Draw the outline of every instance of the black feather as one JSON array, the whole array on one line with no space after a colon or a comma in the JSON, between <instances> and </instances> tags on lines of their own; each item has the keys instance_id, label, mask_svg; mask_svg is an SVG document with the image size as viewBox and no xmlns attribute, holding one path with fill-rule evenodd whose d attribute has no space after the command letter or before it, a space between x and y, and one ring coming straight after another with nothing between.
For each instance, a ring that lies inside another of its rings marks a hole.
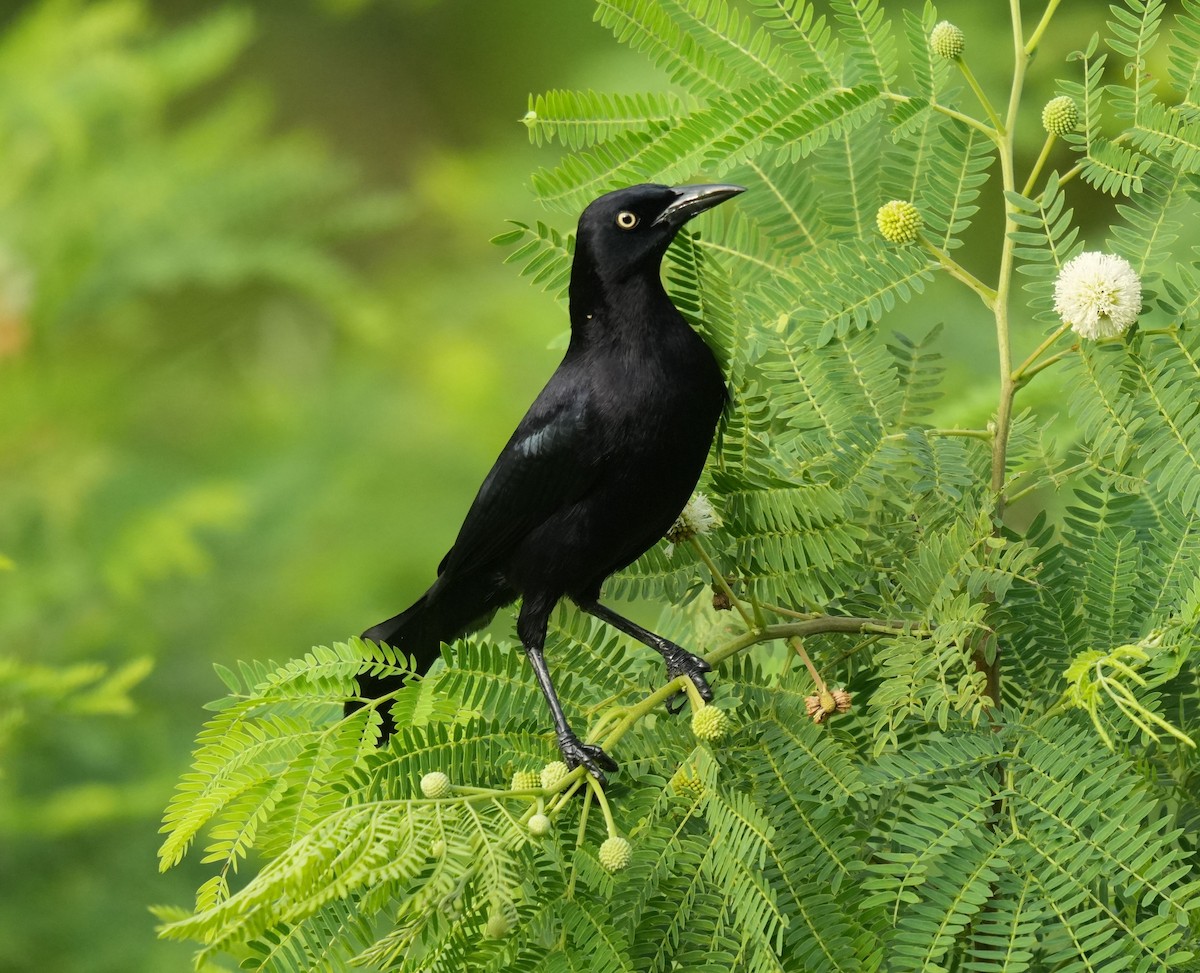
<instances>
[{"instance_id":1,"label":"black feather","mask_svg":"<svg viewBox=\"0 0 1200 973\"><path fill-rule=\"evenodd\" d=\"M580 218L570 285L571 340L564 358L500 454L479 491L431 589L408 609L363 634L416 656L421 668L433 663L440 645L482 626L497 608L523 597L518 631L549 704L564 755L572 765L583 763L598 777L616 765L597 747L582 744L563 718L542 653L549 613L562 596L663 653L670 675L687 675L710 697L702 660L598 604L602 583L611 573L631 563L665 534L685 505L702 470L726 396L724 380L712 352L671 303L660 280L661 258L681 225L696 214L742 191L739 187L641 185L609 193L590 204ZM397 687L395 680L362 677L359 686L364 696L376 697Z\"/></svg>"}]
</instances>

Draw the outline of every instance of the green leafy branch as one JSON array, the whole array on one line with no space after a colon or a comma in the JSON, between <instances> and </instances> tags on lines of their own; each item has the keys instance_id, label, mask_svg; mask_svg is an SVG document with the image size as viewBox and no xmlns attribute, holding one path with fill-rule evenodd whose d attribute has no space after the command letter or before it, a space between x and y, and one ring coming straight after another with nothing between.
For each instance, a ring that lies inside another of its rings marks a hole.
<instances>
[{"instance_id":1,"label":"green leafy branch","mask_svg":"<svg viewBox=\"0 0 1200 973\"><path fill-rule=\"evenodd\" d=\"M1058 970L1191 969L1199 946L1200 884L1188 836L1200 820L1195 649L1200 632L1200 413L1191 392L1200 373L1195 256L1178 245L1194 223L1200 3L1125 0L1064 68L1032 140L1021 113L1062 5L1046 0L1030 31L1019 0L1010 0L1011 68L1005 100L975 57L979 36L942 20L931 2L894 23L877 0L751 0L601 0L596 20L666 72L672 93L553 92L531 100L525 122L533 142L561 142L569 153L532 179L539 200L571 217L597 193L622 182L728 178L750 189L713 227L680 236L664 261L670 294L722 361L732 397L702 489L724 522L702 535L679 531L612 580L607 594L668 605L658 629L720 668L712 706L684 679L659 686L659 660L570 611L555 619L546 648L567 713L623 763L609 791L553 759L537 687L517 646L484 634L444 647L443 665L347 718L340 709L359 671L408 673L407 661L355 642L290 663L225 673L232 692L201 735L194 763L168 813L164 866L207 829L216 872L191 909L160 910L165 932L259 969L562 970ZM947 317L985 316L995 343L995 414L983 424L942 369L938 330L914 339L884 333L889 314L941 274L954 281ZM499 238L516 270L561 299L574 243L550 218L518 224ZM1118 198L1104 252L1085 242L1074 199L1081 182ZM964 256L986 192L1003 211L993 277ZM1169 93L1146 60L1168 29ZM691 702L691 725L661 712L682 691ZM388 706L398 732L378 748L379 706ZM1083 254L1108 291L1089 290L1077 273ZM1062 500L1028 517L1018 508L1054 491ZM257 850L265 863L246 880L236 872Z\"/></svg>"}]
</instances>

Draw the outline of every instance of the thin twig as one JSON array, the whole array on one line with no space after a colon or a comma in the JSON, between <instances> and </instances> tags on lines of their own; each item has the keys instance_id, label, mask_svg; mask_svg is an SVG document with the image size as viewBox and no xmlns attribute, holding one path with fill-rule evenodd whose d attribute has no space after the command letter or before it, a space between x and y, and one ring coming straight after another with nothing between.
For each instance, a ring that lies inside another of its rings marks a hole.
<instances>
[{"instance_id":1,"label":"thin twig","mask_svg":"<svg viewBox=\"0 0 1200 973\"><path fill-rule=\"evenodd\" d=\"M1023 387L1036 375L1060 361L1073 355L1078 351L1078 344L1073 344L1072 346L1048 358L1026 371L1019 384Z\"/></svg>"},{"instance_id":2,"label":"thin twig","mask_svg":"<svg viewBox=\"0 0 1200 973\"><path fill-rule=\"evenodd\" d=\"M1033 33L1024 47L1024 52L1027 57L1032 55L1036 49L1056 10L1061 0L1049 0L1047 7Z\"/></svg>"},{"instance_id":3,"label":"thin twig","mask_svg":"<svg viewBox=\"0 0 1200 973\"><path fill-rule=\"evenodd\" d=\"M1040 153L1021 193L1025 198L1031 192L1048 158L1057 136L1053 133L1048 133Z\"/></svg>"},{"instance_id":4,"label":"thin twig","mask_svg":"<svg viewBox=\"0 0 1200 973\"><path fill-rule=\"evenodd\" d=\"M825 681L818 672L803 646L802 640L798 637L793 637L788 641L793 647L807 669L818 693L827 692L827 685Z\"/></svg>"},{"instance_id":5,"label":"thin twig","mask_svg":"<svg viewBox=\"0 0 1200 973\"><path fill-rule=\"evenodd\" d=\"M751 615L746 611L742 602L733 592L727 580L707 551L695 535L689 539L693 551L697 554L707 567L714 581L742 618L748 628L755 628L755 622Z\"/></svg>"},{"instance_id":6,"label":"thin twig","mask_svg":"<svg viewBox=\"0 0 1200 973\"><path fill-rule=\"evenodd\" d=\"M1040 356L1060 338L1066 331L1070 330L1070 325L1064 323L1043 341L1012 373L1012 379L1014 383L1019 383Z\"/></svg>"},{"instance_id":7,"label":"thin twig","mask_svg":"<svg viewBox=\"0 0 1200 973\"><path fill-rule=\"evenodd\" d=\"M956 279L965 284L974 291L988 309L993 311L997 295L996 291L986 285L955 261L949 255L922 236L919 241L922 247L938 259L940 266Z\"/></svg>"},{"instance_id":8,"label":"thin twig","mask_svg":"<svg viewBox=\"0 0 1200 973\"><path fill-rule=\"evenodd\" d=\"M994 142L999 142L1000 134L994 129L981 121L963 113L936 103L929 104L930 109L962 123L979 131ZM912 101L911 97L896 92L882 92L881 97L899 103L906 103ZM844 92L852 90L848 88L835 89Z\"/></svg>"},{"instance_id":9,"label":"thin twig","mask_svg":"<svg viewBox=\"0 0 1200 973\"><path fill-rule=\"evenodd\" d=\"M936 428L929 428L921 430L926 436L937 438L955 437L976 439L986 441L991 441L993 435L992 431L980 429ZM900 441L907 438L908 432L890 434L884 437L882 441Z\"/></svg>"},{"instance_id":10,"label":"thin twig","mask_svg":"<svg viewBox=\"0 0 1200 973\"><path fill-rule=\"evenodd\" d=\"M971 71L965 60L960 56L954 60L988 116L989 120L1001 139L1006 138L1011 125L1006 129L989 100Z\"/></svg>"}]
</instances>

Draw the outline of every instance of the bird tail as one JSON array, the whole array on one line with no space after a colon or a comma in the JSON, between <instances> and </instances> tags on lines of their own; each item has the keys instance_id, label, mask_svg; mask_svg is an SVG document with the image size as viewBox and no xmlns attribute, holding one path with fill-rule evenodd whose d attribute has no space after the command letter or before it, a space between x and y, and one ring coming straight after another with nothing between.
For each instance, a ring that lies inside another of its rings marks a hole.
<instances>
[{"instance_id":1,"label":"bird tail","mask_svg":"<svg viewBox=\"0 0 1200 973\"><path fill-rule=\"evenodd\" d=\"M439 648L443 639L438 632L444 627L438 624L441 620L431 604L430 596L425 594L404 611L371 627L362 633L362 638L391 646L415 657L417 671L425 672L439 655Z\"/></svg>"},{"instance_id":2,"label":"bird tail","mask_svg":"<svg viewBox=\"0 0 1200 973\"><path fill-rule=\"evenodd\" d=\"M362 638L389 645L414 658L416 672L424 672L440 657L440 646L486 625L497 610L515 600L517 594L496 576L469 575L462 577L442 575L428 591L404 611L367 629ZM377 698L398 688L403 682L403 676L378 676L365 673L358 676L360 695L366 698ZM356 710L364 704L354 699L346 704L347 714ZM389 735L393 727L385 715L384 736Z\"/></svg>"}]
</instances>

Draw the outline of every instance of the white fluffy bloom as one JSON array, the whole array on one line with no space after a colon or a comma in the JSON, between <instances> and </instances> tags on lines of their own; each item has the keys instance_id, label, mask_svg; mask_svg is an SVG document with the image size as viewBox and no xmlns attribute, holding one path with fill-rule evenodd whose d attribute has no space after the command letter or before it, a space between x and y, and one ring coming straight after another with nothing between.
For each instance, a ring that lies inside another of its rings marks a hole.
<instances>
[{"instance_id":1,"label":"white fluffy bloom","mask_svg":"<svg viewBox=\"0 0 1200 973\"><path fill-rule=\"evenodd\" d=\"M722 520L704 493L696 493L687 503L674 524L667 534L669 556L673 551L674 544L681 543L694 536L707 534L715 527L721 526Z\"/></svg>"},{"instance_id":2,"label":"white fluffy bloom","mask_svg":"<svg viewBox=\"0 0 1200 973\"><path fill-rule=\"evenodd\" d=\"M1066 324L1083 337L1093 339L1114 337L1124 333L1138 318L1141 308L1141 281L1129 262L1120 256L1098 252L1084 252L1071 260L1060 270L1055 287L1055 310Z\"/></svg>"},{"instance_id":3,"label":"white fluffy bloom","mask_svg":"<svg viewBox=\"0 0 1200 973\"><path fill-rule=\"evenodd\" d=\"M722 520L705 494L697 492L688 502L681 513L679 518L686 527L694 534L707 534L715 527L721 526Z\"/></svg>"}]
</instances>

